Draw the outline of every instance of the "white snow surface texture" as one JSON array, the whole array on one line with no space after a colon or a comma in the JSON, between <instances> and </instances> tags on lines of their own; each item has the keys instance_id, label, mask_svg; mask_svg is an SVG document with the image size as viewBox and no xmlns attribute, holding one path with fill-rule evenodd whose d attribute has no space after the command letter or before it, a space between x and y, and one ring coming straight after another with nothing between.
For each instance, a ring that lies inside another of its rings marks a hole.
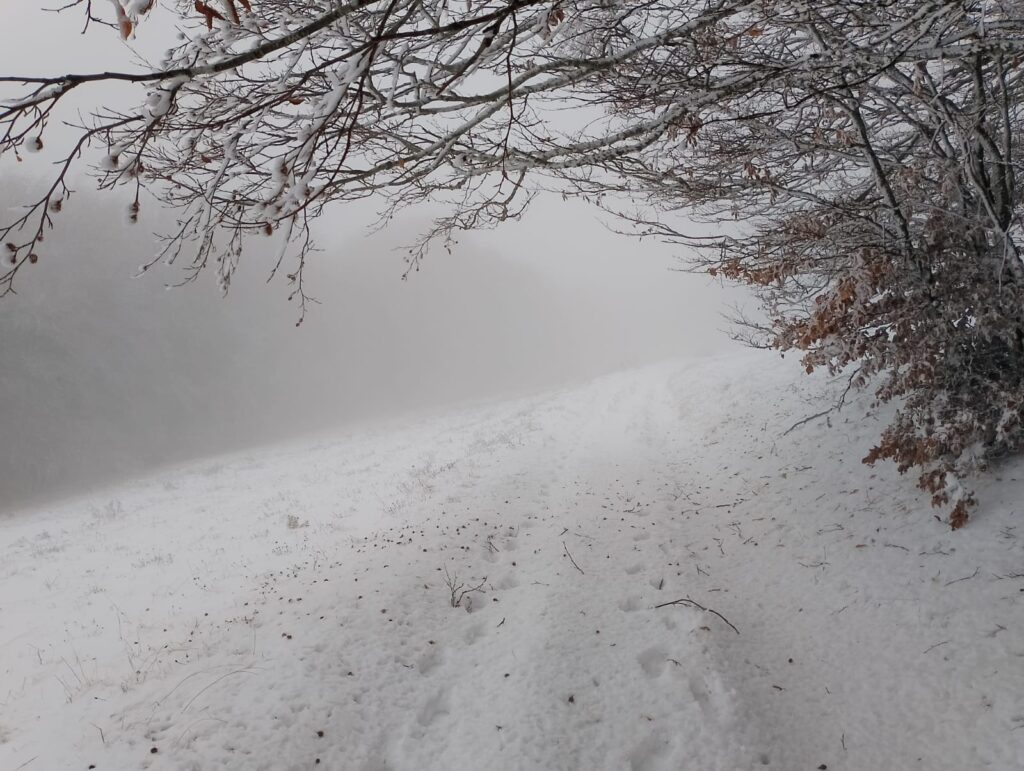
<instances>
[{"instance_id":1,"label":"white snow surface texture","mask_svg":"<svg viewBox=\"0 0 1024 771\"><path fill-rule=\"evenodd\" d=\"M749 355L699 362L673 363L605 377L583 387L340 436L202 462L84 498L0 518L0 769L29 771L161 769L414 769L851 770L1024 769L1024 530L1019 523L1024 469L1018 462L989 472L980 485L981 508L965 531L949 533L908 478L859 463L887 416L871 413L867 399L785 434L793 423L826 407L841 385L800 375L793 361ZM468 591L455 608L445 574Z\"/></svg>"}]
</instances>

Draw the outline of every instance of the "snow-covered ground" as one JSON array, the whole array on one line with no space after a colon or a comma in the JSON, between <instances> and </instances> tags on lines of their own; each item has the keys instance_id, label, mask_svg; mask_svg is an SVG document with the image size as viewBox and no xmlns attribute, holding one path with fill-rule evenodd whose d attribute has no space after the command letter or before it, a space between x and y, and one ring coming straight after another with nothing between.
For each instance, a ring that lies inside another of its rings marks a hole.
<instances>
[{"instance_id":1,"label":"snow-covered ground","mask_svg":"<svg viewBox=\"0 0 1024 771\"><path fill-rule=\"evenodd\" d=\"M666 365L605 377L587 386L369 432L210 460L94 496L0 518L0 769L445 769L850 769L1024 769L1024 546L1017 507L1024 505L1024 466L993 471L981 486L982 510L956 535L938 522L909 479L859 462L882 424L860 404L784 435L789 425L829 403L824 381L802 377L793 361L748 356ZM466 593L454 608L449 580Z\"/></svg>"}]
</instances>

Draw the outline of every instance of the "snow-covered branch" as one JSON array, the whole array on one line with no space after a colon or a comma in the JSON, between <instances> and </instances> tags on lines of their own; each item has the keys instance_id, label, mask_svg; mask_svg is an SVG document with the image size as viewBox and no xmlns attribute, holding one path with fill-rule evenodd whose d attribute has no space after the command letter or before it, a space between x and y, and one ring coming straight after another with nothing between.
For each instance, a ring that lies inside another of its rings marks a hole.
<instances>
[{"instance_id":1,"label":"snow-covered branch","mask_svg":"<svg viewBox=\"0 0 1024 771\"><path fill-rule=\"evenodd\" d=\"M29 77L0 75L0 156L40 151L72 92L81 94L101 83L146 91L135 110L97 113L60 164L54 187L5 228L0 293L11 291L16 275L30 264L69 191L64 182L73 164L93 153L101 188L127 186L135 192L133 219L144 187L180 212L179 222L156 259L181 264L189 280L212 268L225 291L251 237L276 236L284 241L280 262L303 303L302 270L311 242L309 223L329 207L368 196L380 201L385 220L400 207L431 200L451 206L409 257L414 268L430 240L519 217L539 184L602 202L606 192L628 197L636 211L620 212L642 232L688 245L699 267L758 288L770 316L766 344L801 351L807 369L857 367L859 385L881 376L880 400L904 399L904 411L871 456L926 469L920 483L962 523L969 496L950 481L976 459L1024 445L1024 420L1006 421L1006 404L1024 405L1024 274L1018 144L1024 131L1024 18L1021 4L988 0L871 2L779 0L487 0L358 0L313 4L291 0L184 2L174 3L184 38L150 69ZM114 0L112 24L123 36L143 35L152 0ZM688 238L672 220L678 212L739 223L713 240ZM96 18L91 2L71 2L68 9Z\"/></svg>"}]
</instances>

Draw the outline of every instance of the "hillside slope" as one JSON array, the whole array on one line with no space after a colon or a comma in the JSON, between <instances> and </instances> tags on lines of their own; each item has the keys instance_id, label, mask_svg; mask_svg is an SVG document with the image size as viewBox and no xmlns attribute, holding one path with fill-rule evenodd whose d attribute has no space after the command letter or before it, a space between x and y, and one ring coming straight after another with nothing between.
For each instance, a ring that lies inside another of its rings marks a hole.
<instances>
[{"instance_id":1,"label":"hillside slope","mask_svg":"<svg viewBox=\"0 0 1024 771\"><path fill-rule=\"evenodd\" d=\"M1017 521L1024 468L1014 464L983 480L979 515L958 535L937 521L909 480L859 463L881 425L863 403L785 434L791 424L828 404L829 385L797 374L792 362L749 356L667 365L605 377L583 388L473 409L416 423L212 460L59 506L15 514L0 521L0 769L693 769L1016 769L1024 767L1024 554Z\"/></svg>"}]
</instances>

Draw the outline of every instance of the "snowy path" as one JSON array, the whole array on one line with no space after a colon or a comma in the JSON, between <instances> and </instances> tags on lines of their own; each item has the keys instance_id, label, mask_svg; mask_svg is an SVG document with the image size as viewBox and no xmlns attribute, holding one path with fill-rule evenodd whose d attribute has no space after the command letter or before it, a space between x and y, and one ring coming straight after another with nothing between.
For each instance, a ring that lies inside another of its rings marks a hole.
<instances>
[{"instance_id":1,"label":"snowy path","mask_svg":"<svg viewBox=\"0 0 1024 771\"><path fill-rule=\"evenodd\" d=\"M1014 769L1024 767L1024 553L1013 514L1022 490L1017 466L982 490L986 513L957 537L935 523L908 481L858 463L878 424L852 409L832 432L816 425L782 436L792 422L821 408L820 381L797 380L790 365L742 356L693 366L669 365L604 378L584 388L480 408L418 424L207 462L95 497L0 519L0 769L643 769ZM444 571L472 591L453 609ZM667 602L687 597L717 611L718 615Z\"/></svg>"}]
</instances>

